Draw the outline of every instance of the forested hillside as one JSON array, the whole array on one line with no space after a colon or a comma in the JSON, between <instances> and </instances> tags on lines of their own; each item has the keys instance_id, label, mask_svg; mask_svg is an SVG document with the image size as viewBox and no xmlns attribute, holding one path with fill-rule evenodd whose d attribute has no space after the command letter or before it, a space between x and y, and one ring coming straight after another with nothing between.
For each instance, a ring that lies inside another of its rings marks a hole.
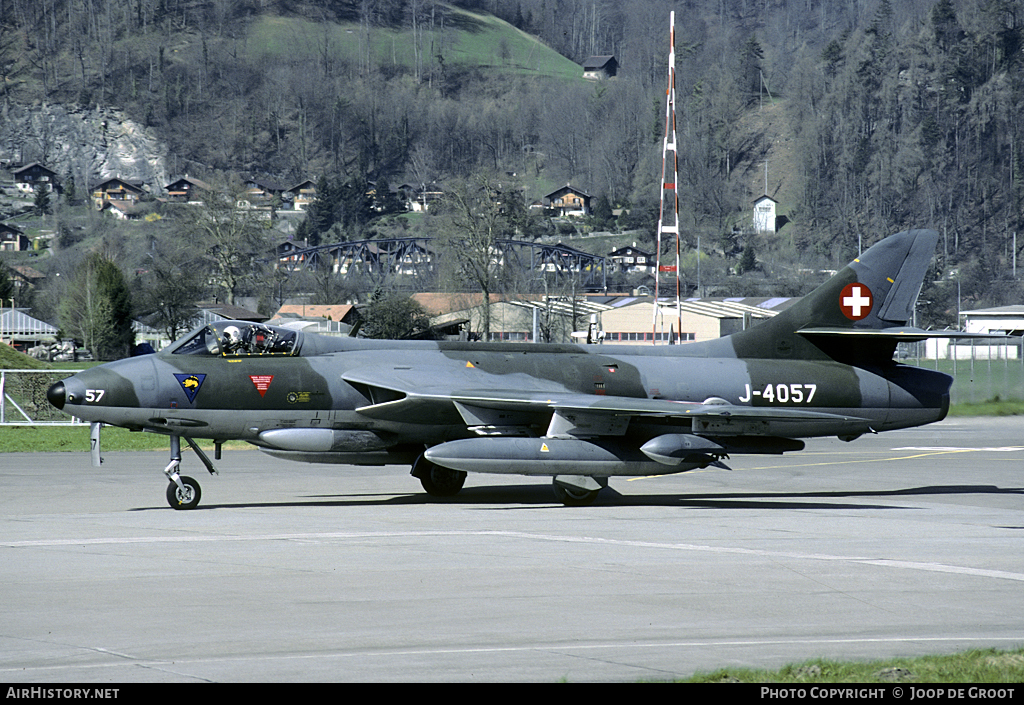
<instances>
[{"instance_id":1,"label":"forested hillside","mask_svg":"<svg viewBox=\"0 0 1024 705\"><path fill-rule=\"evenodd\" d=\"M259 173L287 182L318 176L426 184L486 173L518 173L533 199L568 181L647 215L656 207L663 123L669 11L677 11L679 190L686 244L702 243L722 254L756 249L758 269L745 276L784 278L798 260L818 267L846 261L863 246L905 227L935 227L942 235L939 264L922 300L927 321L954 325L960 292L962 307L1022 302L1024 294L1015 277L1014 233L1022 233L1024 60L1024 0L689 0L467 0L449 3L412 0L0 0L0 98L5 106L44 102L117 107L156 130L168 146L175 174ZM749 223L751 200L763 192L768 161L767 190L790 221L777 236L756 241L736 231ZM579 65L593 54L615 54L621 70L611 81L585 81ZM91 164L78 164L76 179L89 180ZM52 154L25 154L43 162Z\"/></svg>"}]
</instances>

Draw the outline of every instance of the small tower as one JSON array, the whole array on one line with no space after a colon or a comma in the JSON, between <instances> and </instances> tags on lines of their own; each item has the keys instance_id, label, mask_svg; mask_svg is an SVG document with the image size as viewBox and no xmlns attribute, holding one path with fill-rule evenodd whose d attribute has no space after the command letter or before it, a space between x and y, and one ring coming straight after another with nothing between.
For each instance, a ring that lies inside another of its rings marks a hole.
<instances>
[{"instance_id":1,"label":"small tower","mask_svg":"<svg viewBox=\"0 0 1024 705\"><path fill-rule=\"evenodd\" d=\"M677 316L681 328L680 287L679 267L680 263L678 178L678 158L675 103L676 99L675 88L676 80L675 53L674 10L670 14L668 85L666 92L666 106L659 216L656 244L655 292L652 327L652 344L657 342L657 321L659 289L659 276L662 271L674 272L676 281L676 300ZM661 260L663 235L675 237L676 245L675 265L662 265Z\"/></svg>"}]
</instances>

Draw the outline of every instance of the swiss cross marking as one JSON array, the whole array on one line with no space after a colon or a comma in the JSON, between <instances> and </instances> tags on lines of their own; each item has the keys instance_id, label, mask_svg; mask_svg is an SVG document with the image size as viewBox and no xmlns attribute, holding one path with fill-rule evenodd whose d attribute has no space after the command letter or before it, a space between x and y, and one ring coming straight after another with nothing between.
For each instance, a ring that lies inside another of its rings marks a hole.
<instances>
[{"instance_id":1,"label":"swiss cross marking","mask_svg":"<svg viewBox=\"0 0 1024 705\"><path fill-rule=\"evenodd\" d=\"M861 320L867 317L872 310L873 298L870 289L862 284L848 284L843 289L840 295L840 306L843 314L849 319L855 321Z\"/></svg>"}]
</instances>

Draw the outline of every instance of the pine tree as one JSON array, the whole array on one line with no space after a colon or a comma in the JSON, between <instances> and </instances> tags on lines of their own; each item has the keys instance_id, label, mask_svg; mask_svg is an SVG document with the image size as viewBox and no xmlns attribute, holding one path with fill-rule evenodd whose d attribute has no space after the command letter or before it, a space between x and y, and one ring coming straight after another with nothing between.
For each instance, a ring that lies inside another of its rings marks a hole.
<instances>
[{"instance_id":1,"label":"pine tree","mask_svg":"<svg viewBox=\"0 0 1024 705\"><path fill-rule=\"evenodd\" d=\"M14 299L16 291L12 273L10 269L3 260L0 260L0 302Z\"/></svg>"},{"instance_id":2,"label":"pine tree","mask_svg":"<svg viewBox=\"0 0 1024 705\"><path fill-rule=\"evenodd\" d=\"M743 273L755 270L757 268L756 253L753 246L748 244L744 247L738 267L739 273Z\"/></svg>"},{"instance_id":3,"label":"pine tree","mask_svg":"<svg viewBox=\"0 0 1024 705\"><path fill-rule=\"evenodd\" d=\"M338 204L338 189L335 181L321 175L316 186L316 197L308 207L306 221L308 222L307 239L310 245L315 246L320 244L323 236L337 220Z\"/></svg>"},{"instance_id":4,"label":"pine tree","mask_svg":"<svg viewBox=\"0 0 1024 705\"><path fill-rule=\"evenodd\" d=\"M599 228L606 229L614 227L615 223L613 210L609 201L606 195L602 194L595 199L593 210L593 218L596 224Z\"/></svg>"},{"instance_id":5,"label":"pine tree","mask_svg":"<svg viewBox=\"0 0 1024 705\"><path fill-rule=\"evenodd\" d=\"M132 326L132 303L131 294L123 273L115 263L108 259L102 259L97 269L97 282L100 294L108 303L109 335L97 345L101 359L117 359L129 356L134 342L134 332Z\"/></svg>"},{"instance_id":6,"label":"pine tree","mask_svg":"<svg viewBox=\"0 0 1024 705\"><path fill-rule=\"evenodd\" d=\"M76 185L73 175L68 174L63 183L63 194L65 202L70 205L74 205L77 199Z\"/></svg>"},{"instance_id":7,"label":"pine tree","mask_svg":"<svg viewBox=\"0 0 1024 705\"><path fill-rule=\"evenodd\" d=\"M49 191L48 185L44 183L38 183L34 190L35 195L34 200L34 206L35 214L40 217L49 213L51 209Z\"/></svg>"}]
</instances>

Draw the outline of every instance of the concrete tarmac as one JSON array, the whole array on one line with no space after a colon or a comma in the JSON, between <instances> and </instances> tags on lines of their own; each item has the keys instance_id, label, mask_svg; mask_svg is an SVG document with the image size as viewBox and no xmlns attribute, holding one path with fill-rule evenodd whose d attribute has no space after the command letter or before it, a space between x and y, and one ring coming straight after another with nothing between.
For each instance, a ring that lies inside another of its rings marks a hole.
<instances>
[{"instance_id":1,"label":"concrete tarmac","mask_svg":"<svg viewBox=\"0 0 1024 705\"><path fill-rule=\"evenodd\" d=\"M931 426L844 442L814 439L801 454L733 457L730 471L713 469L657 478L615 479L594 506L568 509L555 502L548 479L471 474L462 493L448 502L430 499L406 469L294 464L251 451L225 451L218 477L212 477L187 453L184 470L202 483L202 504L194 511L173 511L164 500L166 453L106 453L103 469L91 468L88 453L0 454L0 682L503 681L658 681L724 667L776 667L813 658L866 659L1024 645L1024 425L1021 419L952 419Z\"/></svg>"}]
</instances>

